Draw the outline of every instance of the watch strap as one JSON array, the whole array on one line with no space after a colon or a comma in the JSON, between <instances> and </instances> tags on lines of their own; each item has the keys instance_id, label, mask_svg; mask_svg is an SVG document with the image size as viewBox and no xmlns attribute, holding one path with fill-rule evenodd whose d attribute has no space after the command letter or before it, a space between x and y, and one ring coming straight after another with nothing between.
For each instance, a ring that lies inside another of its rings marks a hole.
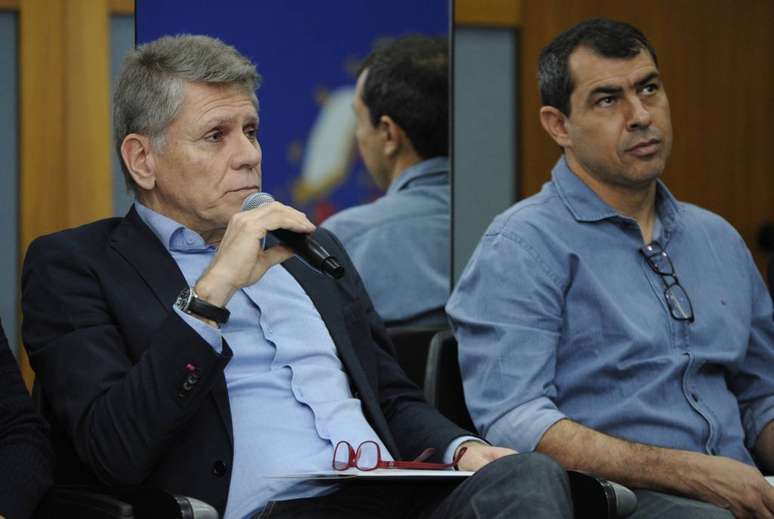
<instances>
[{"instance_id":1,"label":"watch strap","mask_svg":"<svg viewBox=\"0 0 774 519\"><path fill-rule=\"evenodd\" d=\"M186 287L180 294L175 304L181 311L213 321L221 325L226 323L230 317L230 313L228 309L214 305L198 297L193 287Z\"/></svg>"}]
</instances>

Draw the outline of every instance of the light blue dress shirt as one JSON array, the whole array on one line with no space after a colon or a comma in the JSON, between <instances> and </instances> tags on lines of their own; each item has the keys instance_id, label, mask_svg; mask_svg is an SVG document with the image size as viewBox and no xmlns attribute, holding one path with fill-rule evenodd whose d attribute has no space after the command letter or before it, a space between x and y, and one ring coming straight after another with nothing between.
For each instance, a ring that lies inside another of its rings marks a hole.
<instances>
[{"instance_id":1,"label":"light blue dress shirt","mask_svg":"<svg viewBox=\"0 0 774 519\"><path fill-rule=\"evenodd\" d=\"M314 305L298 282L280 265L269 269L257 283L237 291L226 306L232 315L219 331L190 315L173 309L220 354L224 338L234 353L226 367L225 376L231 412L234 443L233 463L225 519L249 517L262 509L268 501L314 497L332 492L338 485L324 482L270 478L271 475L330 470L334 445L343 439L355 446L368 439L378 442L383 460L392 460L391 456L363 415L360 401L354 398L331 336ZM135 202L137 212L171 254L189 285L193 286L213 259L216 248L206 244L200 235L178 223ZM445 462L450 462L459 444L474 438L463 436L452 441L444 453Z\"/></svg>"},{"instance_id":2,"label":"light blue dress shirt","mask_svg":"<svg viewBox=\"0 0 774 519\"><path fill-rule=\"evenodd\" d=\"M296 280L281 266L274 266L257 283L236 292L227 305L231 315L229 321L219 330L175 309L213 348L220 352L222 339L226 339L234 355L226 367L225 374L232 419L234 446L233 465L225 518L240 518L249 516L261 509L270 500L282 500L316 496L332 491L336 486L314 482L269 478L265 476L298 472L330 470L334 445L341 439L356 445L365 440L378 441L385 459L391 459L388 452L364 417L359 400L351 395L348 381L328 330L311 301ZM189 284L193 286L214 257L215 247L206 245L201 236L168 218L135 203L139 215L168 249Z\"/></svg>"},{"instance_id":3,"label":"light blue dress shirt","mask_svg":"<svg viewBox=\"0 0 774 519\"><path fill-rule=\"evenodd\" d=\"M447 326L444 307L449 295L450 244L449 171L448 157L436 157L416 164L406 169L390 186L384 196L371 203L347 209L336 214L321 224L339 238L364 281L367 290L378 313L388 325L406 325Z\"/></svg>"},{"instance_id":4,"label":"light blue dress shirt","mask_svg":"<svg viewBox=\"0 0 774 519\"><path fill-rule=\"evenodd\" d=\"M446 308L458 339L467 402L475 422L490 442L533 451L549 426L566 417L607 434L637 442L726 456L752 465L751 450L764 426L774 419L774 327L772 303L748 249L736 231L720 217L695 206L676 201L661 181L657 188L657 211L661 224L659 241L671 258L680 281L693 304L695 323L674 320L665 301L663 280L647 264L639 250L644 244L637 222L619 215L572 173L562 158L540 193L516 204L494 220L479 244Z\"/></svg>"}]
</instances>

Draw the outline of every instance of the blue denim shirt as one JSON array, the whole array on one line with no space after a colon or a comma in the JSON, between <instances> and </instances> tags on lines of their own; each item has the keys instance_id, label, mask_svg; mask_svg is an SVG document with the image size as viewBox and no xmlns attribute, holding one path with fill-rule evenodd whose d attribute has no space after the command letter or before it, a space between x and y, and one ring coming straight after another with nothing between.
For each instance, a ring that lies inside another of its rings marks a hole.
<instances>
[{"instance_id":1,"label":"blue denim shirt","mask_svg":"<svg viewBox=\"0 0 774 519\"><path fill-rule=\"evenodd\" d=\"M619 215L572 173L562 158L540 193L516 204L494 220L479 244L446 308L458 339L467 402L475 422L489 441L527 451L535 449L546 429L566 417L602 432L639 443L727 456L752 465L751 450L764 426L774 419L774 325L771 300L742 237L716 214L676 201L662 182L657 187L657 213L662 225L660 243L668 252L680 281L692 301L695 322L674 320L665 301L663 280L648 265L639 250L644 244L636 221Z\"/></svg>"},{"instance_id":2,"label":"blue denim shirt","mask_svg":"<svg viewBox=\"0 0 774 519\"><path fill-rule=\"evenodd\" d=\"M377 311L387 325L446 325L444 307L449 295L450 243L449 239L450 227L448 157L437 157L416 164L406 169L390 186L386 194L372 203L347 209L331 217L322 224L339 238L360 274Z\"/></svg>"}]
</instances>

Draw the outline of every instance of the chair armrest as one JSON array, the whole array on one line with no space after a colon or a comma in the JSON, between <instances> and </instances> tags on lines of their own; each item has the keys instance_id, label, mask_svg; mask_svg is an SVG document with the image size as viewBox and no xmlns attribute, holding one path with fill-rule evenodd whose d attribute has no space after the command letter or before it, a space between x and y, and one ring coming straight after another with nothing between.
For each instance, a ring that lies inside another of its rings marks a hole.
<instances>
[{"instance_id":1,"label":"chair armrest","mask_svg":"<svg viewBox=\"0 0 774 519\"><path fill-rule=\"evenodd\" d=\"M84 519L219 519L218 512L208 504L191 497L174 495L160 489L143 487L121 488L114 489L84 486L56 485L49 491L35 515L36 519L75 517Z\"/></svg>"},{"instance_id":2,"label":"chair armrest","mask_svg":"<svg viewBox=\"0 0 774 519\"><path fill-rule=\"evenodd\" d=\"M175 495L160 489L143 487L138 489L131 500L135 513L136 519L153 519L158 518L169 519L219 519L218 512L210 505L192 497Z\"/></svg>"},{"instance_id":3,"label":"chair armrest","mask_svg":"<svg viewBox=\"0 0 774 519\"><path fill-rule=\"evenodd\" d=\"M92 487L58 485L53 487L46 495L38 508L34 517L38 519L44 519L60 517L76 517L84 519L130 519L134 518L132 505L125 501Z\"/></svg>"},{"instance_id":4,"label":"chair armrest","mask_svg":"<svg viewBox=\"0 0 774 519\"><path fill-rule=\"evenodd\" d=\"M635 511L637 504L637 498L631 490L621 485L589 474L568 470L567 472L570 482L571 491L576 517L588 517L613 519L626 517Z\"/></svg>"}]
</instances>

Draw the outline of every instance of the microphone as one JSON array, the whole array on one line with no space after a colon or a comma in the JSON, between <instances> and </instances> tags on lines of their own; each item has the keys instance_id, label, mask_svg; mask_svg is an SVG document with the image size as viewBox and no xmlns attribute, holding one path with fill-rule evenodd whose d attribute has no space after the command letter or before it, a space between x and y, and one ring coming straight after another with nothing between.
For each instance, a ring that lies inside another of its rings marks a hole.
<instances>
[{"instance_id":1,"label":"microphone","mask_svg":"<svg viewBox=\"0 0 774 519\"><path fill-rule=\"evenodd\" d=\"M277 229L268 232L291 249L309 265L335 279L339 279L344 275L345 271L336 258L332 255L316 240L311 235L299 233L284 229ZM243 202L240 210L247 211L275 201L270 194L263 192L257 192L248 196Z\"/></svg>"}]
</instances>

